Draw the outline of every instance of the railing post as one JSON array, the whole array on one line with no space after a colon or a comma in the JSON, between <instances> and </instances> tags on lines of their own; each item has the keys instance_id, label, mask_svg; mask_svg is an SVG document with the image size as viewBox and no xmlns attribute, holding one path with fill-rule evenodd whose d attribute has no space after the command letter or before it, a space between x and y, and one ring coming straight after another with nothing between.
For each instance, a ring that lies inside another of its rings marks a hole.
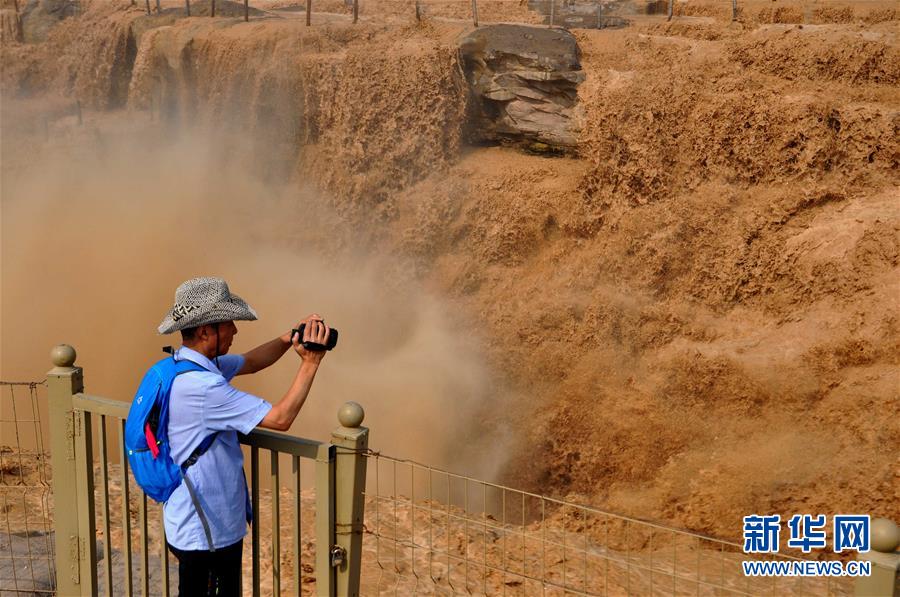
<instances>
[{"instance_id":1,"label":"railing post","mask_svg":"<svg viewBox=\"0 0 900 597\"><path fill-rule=\"evenodd\" d=\"M92 564L90 554L94 552L95 537L82 537L79 532L79 514L87 515L82 506L85 502L84 497L78 494L73 501L73 489L78 486L78 474L76 458L76 425L83 422L76 419L72 404L72 395L83 391L83 369L74 366L76 353L73 347L62 344L52 348L51 359L55 367L47 373L48 391L50 446L51 450L52 484L55 506L53 515L56 549L55 559L57 593L61 595L92 595L96 590L95 584L91 584L92 574L84 575L85 569Z\"/></svg>"},{"instance_id":2,"label":"railing post","mask_svg":"<svg viewBox=\"0 0 900 597\"><path fill-rule=\"evenodd\" d=\"M366 477L368 438L369 430L361 425L364 418L363 408L355 402L347 402L338 410L338 419L341 426L332 432L332 443L335 447L335 543L342 560L336 567L337 574L336 583L337 596L346 597L359 596L364 514L364 493Z\"/></svg>"},{"instance_id":3,"label":"railing post","mask_svg":"<svg viewBox=\"0 0 900 597\"><path fill-rule=\"evenodd\" d=\"M900 543L900 527L892 521L884 518L878 518L871 521L871 552L859 555L858 560L871 562L872 567L870 576L856 578L855 593L859 597L876 595L890 597L900 597L900 577L900 554L896 551Z\"/></svg>"},{"instance_id":4,"label":"railing post","mask_svg":"<svg viewBox=\"0 0 900 597\"><path fill-rule=\"evenodd\" d=\"M323 597L332 597L336 596L335 585L335 570L332 566L331 557L332 548L334 544L334 506L335 447L330 444L323 444L319 446L316 458L316 507L315 522L316 544L316 562L315 566L316 584L316 595Z\"/></svg>"}]
</instances>

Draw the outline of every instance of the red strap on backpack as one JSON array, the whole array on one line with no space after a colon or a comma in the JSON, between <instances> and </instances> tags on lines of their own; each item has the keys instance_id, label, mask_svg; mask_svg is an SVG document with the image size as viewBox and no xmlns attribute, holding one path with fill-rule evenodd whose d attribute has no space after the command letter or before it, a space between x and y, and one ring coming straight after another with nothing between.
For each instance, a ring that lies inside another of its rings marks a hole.
<instances>
[{"instance_id":1,"label":"red strap on backpack","mask_svg":"<svg viewBox=\"0 0 900 597\"><path fill-rule=\"evenodd\" d=\"M154 459L158 457L160 451L157 442L157 440L148 422L144 430L147 443L149 449Z\"/></svg>"}]
</instances>

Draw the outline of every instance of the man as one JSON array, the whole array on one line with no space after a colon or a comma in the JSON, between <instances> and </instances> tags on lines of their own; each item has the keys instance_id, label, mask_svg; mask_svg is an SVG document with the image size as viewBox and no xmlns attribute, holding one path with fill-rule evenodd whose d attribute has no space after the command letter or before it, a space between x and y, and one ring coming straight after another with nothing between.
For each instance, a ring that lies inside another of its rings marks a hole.
<instances>
[{"instance_id":1,"label":"man","mask_svg":"<svg viewBox=\"0 0 900 597\"><path fill-rule=\"evenodd\" d=\"M168 433L172 458L178 466L193 462L185 472L196 495L201 512L194 506L187 484L183 482L164 505L164 525L169 548L179 561L179 593L182 597L203 595L236 596L241 594L242 543L250 516L249 495L243 471L243 455L238 442L237 433L247 434L257 426L284 431L289 429L303 405L325 353L306 350L301 343L307 341L325 344L330 330L319 315L314 314L299 322L307 324L302 337L288 332L241 355L227 355L237 330L235 320L257 320L257 313L219 278L204 277L187 280L176 291L174 305L158 328L160 335L181 331L183 344L172 356L177 360L187 359L203 367L206 371L190 371L175 378L170 396ZM236 375L255 373L272 365L292 347L302 360L289 390L274 406L262 399L234 388L229 382ZM195 452L203 441L212 435L212 442L202 454Z\"/></svg>"}]
</instances>

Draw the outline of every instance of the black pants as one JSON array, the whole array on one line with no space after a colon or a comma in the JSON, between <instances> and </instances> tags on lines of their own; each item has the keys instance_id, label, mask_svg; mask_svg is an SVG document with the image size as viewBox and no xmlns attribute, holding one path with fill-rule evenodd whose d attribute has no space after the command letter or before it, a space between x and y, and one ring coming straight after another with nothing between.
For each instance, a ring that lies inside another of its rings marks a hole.
<instances>
[{"instance_id":1,"label":"black pants","mask_svg":"<svg viewBox=\"0 0 900 597\"><path fill-rule=\"evenodd\" d=\"M241 597L242 546L243 540L236 543L213 552L205 550L191 551L182 551L168 544L169 550L175 555L179 562L179 597L202 597L206 596L225 597Z\"/></svg>"}]
</instances>

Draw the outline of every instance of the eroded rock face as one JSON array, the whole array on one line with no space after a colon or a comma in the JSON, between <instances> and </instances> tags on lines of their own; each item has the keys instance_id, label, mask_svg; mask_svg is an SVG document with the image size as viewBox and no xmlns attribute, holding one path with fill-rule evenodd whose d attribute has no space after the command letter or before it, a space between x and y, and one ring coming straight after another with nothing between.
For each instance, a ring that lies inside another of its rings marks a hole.
<instances>
[{"instance_id":1,"label":"eroded rock face","mask_svg":"<svg viewBox=\"0 0 900 597\"><path fill-rule=\"evenodd\" d=\"M45 41L51 29L63 20L76 15L78 11L78 4L70 0L28 0L21 13L21 28L24 41L28 43L36 43Z\"/></svg>"},{"instance_id":2,"label":"eroded rock face","mask_svg":"<svg viewBox=\"0 0 900 597\"><path fill-rule=\"evenodd\" d=\"M21 24L17 13L14 9L0 8L0 43L9 43L22 41Z\"/></svg>"},{"instance_id":3,"label":"eroded rock face","mask_svg":"<svg viewBox=\"0 0 900 597\"><path fill-rule=\"evenodd\" d=\"M579 62L580 52L575 38L566 30L520 25L500 24L478 28L460 41L462 63L472 96L469 118L469 135L473 140L492 141L537 142L564 149L573 148L577 143L578 127L574 114L577 102L577 87L585 78Z\"/></svg>"}]
</instances>

